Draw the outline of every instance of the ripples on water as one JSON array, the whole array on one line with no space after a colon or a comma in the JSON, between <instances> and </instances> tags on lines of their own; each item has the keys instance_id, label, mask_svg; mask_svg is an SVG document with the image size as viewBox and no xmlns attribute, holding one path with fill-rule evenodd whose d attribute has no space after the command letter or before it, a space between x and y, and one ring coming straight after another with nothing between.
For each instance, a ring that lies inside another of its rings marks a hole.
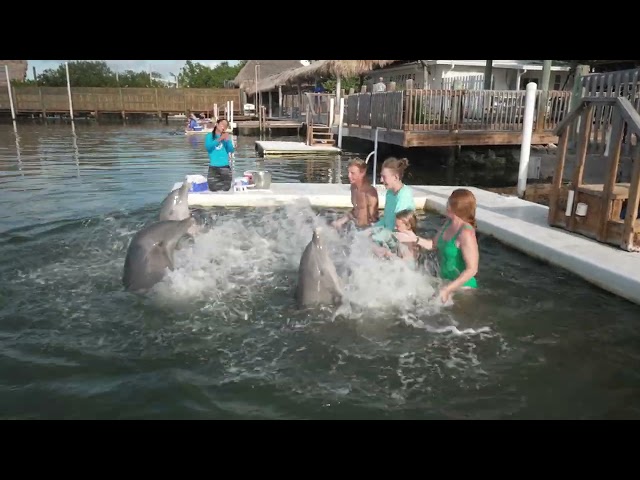
<instances>
[{"instance_id":1,"label":"ripples on water","mask_svg":"<svg viewBox=\"0 0 640 480\"><path fill-rule=\"evenodd\" d=\"M12 131L2 131L2 232L0 236L0 410L5 418L458 418L635 416L639 378L630 365L637 364L638 308L481 237L482 289L444 309L430 298L437 289L436 279L407 270L403 263L361 259L335 234L330 240L334 260L347 286L350 309L296 310L293 297L300 255L310 238L312 225L329 221L335 212L314 212L303 204L265 210L213 209L199 212L209 229L176 252L177 268L145 298L125 293L121 285L122 268L129 240L141 227L156 219L160 203L176 179L203 168L202 144L157 129L77 127L77 139L70 139L69 127L23 127L20 164L11 150ZM308 180L307 161L269 164L277 181ZM239 137L242 169L253 167L252 138ZM441 224L438 216L421 216L420 229L429 234ZM324 159L323 169L336 166Z\"/></svg>"}]
</instances>

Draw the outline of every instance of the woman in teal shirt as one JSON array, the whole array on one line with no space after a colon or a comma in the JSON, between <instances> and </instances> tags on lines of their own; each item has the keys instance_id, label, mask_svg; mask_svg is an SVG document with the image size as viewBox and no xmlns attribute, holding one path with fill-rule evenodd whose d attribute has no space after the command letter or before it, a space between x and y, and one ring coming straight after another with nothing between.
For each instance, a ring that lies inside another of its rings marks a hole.
<instances>
[{"instance_id":1,"label":"woman in teal shirt","mask_svg":"<svg viewBox=\"0 0 640 480\"><path fill-rule=\"evenodd\" d=\"M412 189L402 181L405 171L409 164L407 158L399 159L390 156L383 162L381 173L381 179L386 188L385 204L383 216L376 222L371 225L374 227L372 238L378 245L393 249L396 243L393 233L395 228L396 216L397 213L404 210L415 211L416 208Z\"/></svg>"},{"instance_id":2,"label":"woman in teal shirt","mask_svg":"<svg viewBox=\"0 0 640 480\"><path fill-rule=\"evenodd\" d=\"M446 302L454 291L461 289L476 289L478 285L476 277L478 271L479 253L477 239L475 234L476 226L476 199L472 192L466 189L456 189L450 195L447 205L447 220L436 235L435 239L427 239L418 237L412 232L403 232L395 234L399 242L406 243L414 243L428 250L437 249L440 269L440 276L449 282L440 290L439 295L442 301Z\"/></svg>"},{"instance_id":3,"label":"woman in teal shirt","mask_svg":"<svg viewBox=\"0 0 640 480\"><path fill-rule=\"evenodd\" d=\"M234 151L233 142L226 130L228 123L226 119L219 119L214 127L214 131L206 135L204 145L209 157L209 167L207 179L209 191L230 190L232 185L232 175L230 163L230 156Z\"/></svg>"}]
</instances>

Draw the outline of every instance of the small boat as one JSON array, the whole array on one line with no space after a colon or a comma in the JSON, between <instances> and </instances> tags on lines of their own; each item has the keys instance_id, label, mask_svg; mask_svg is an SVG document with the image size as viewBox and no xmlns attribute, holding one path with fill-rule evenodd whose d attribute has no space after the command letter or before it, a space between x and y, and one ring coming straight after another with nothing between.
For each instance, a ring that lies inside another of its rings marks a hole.
<instances>
[{"instance_id":1,"label":"small boat","mask_svg":"<svg viewBox=\"0 0 640 480\"><path fill-rule=\"evenodd\" d=\"M206 127L201 128L203 129L197 130L193 130L185 129L185 135L205 134L209 133L213 131L215 127L208 128ZM230 122L229 126L227 130L230 133L234 131L238 125L234 122ZM213 124L213 121L209 123Z\"/></svg>"},{"instance_id":2,"label":"small boat","mask_svg":"<svg viewBox=\"0 0 640 480\"><path fill-rule=\"evenodd\" d=\"M213 132L214 128L204 128L197 130L193 130L185 129L185 135L190 135L205 134Z\"/></svg>"}]
</instances>

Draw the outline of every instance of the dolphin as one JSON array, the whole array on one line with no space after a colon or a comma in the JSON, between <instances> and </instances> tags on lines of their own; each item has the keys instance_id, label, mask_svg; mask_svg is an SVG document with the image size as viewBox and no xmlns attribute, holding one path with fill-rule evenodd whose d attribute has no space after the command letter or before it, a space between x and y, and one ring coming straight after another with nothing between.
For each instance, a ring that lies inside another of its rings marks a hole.
<instances>
[{"instance_id":1,"label":"dolphin","mask_svg":"<svg viewBox=\"0 0 640 480\"><path fill-rule=\"evenodd\" d=\"M158 221L147 226L137 232L130 243L125 260L122 281L126 290L137 292L143 292L149 290L157 283L162 280L166 272L166 268L174 270L174 253L177 244L185 235L194 236L196 227L196 220L191 217L178 221L172 220Z\"/></svg>"},{"instance_id":2,"label":"dolphin","mask_svg":"<svg viewBox=\"0 0 640 480\"><path fill-rule=\"evenodd\" d=\"M190 216L188 201L188 194L191 184L189 181L184 181L182 186L170 192L166 197L161 204L159 218L160 221L169 220L184 220Z\"/></svg>"},{"instance_id":3,"label":"dolphin","mask_svg":"<svg viewBox=\"0 0 640 480\"><path fill-rule=\"evenodd\" d=\"M306 247L301 257L298 274L298 282L296 292L296 299L299 307L307 307L322 304L331 304L335 305L341 302L343 289L334 264L329 256L323 240L322 228L316 227L313 232L312 238Z\"/></svg>"}]
</instances>

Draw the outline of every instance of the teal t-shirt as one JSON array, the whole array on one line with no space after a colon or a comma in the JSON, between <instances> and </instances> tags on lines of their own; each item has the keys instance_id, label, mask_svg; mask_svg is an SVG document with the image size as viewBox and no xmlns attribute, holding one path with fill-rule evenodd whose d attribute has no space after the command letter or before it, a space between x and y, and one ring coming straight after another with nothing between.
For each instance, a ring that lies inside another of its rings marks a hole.
<instances>
[{"instance_id":1,"label":"teal t-shirt","mask_svg":"<svg viewBox=\"0 0 640 480\"><path fill-rule=\"evenodd\" d=\"M374 225L378 231L374 233L372 237L374 241L384 244L391 248L395 242L392 233L395 229L396 214L403 210L411 210L415 212L416 208L412 190L408 185L404 185L396 194L391 190L387 190L385 198L385 206L383 216Z\"/></svg>"}]
</instances>

